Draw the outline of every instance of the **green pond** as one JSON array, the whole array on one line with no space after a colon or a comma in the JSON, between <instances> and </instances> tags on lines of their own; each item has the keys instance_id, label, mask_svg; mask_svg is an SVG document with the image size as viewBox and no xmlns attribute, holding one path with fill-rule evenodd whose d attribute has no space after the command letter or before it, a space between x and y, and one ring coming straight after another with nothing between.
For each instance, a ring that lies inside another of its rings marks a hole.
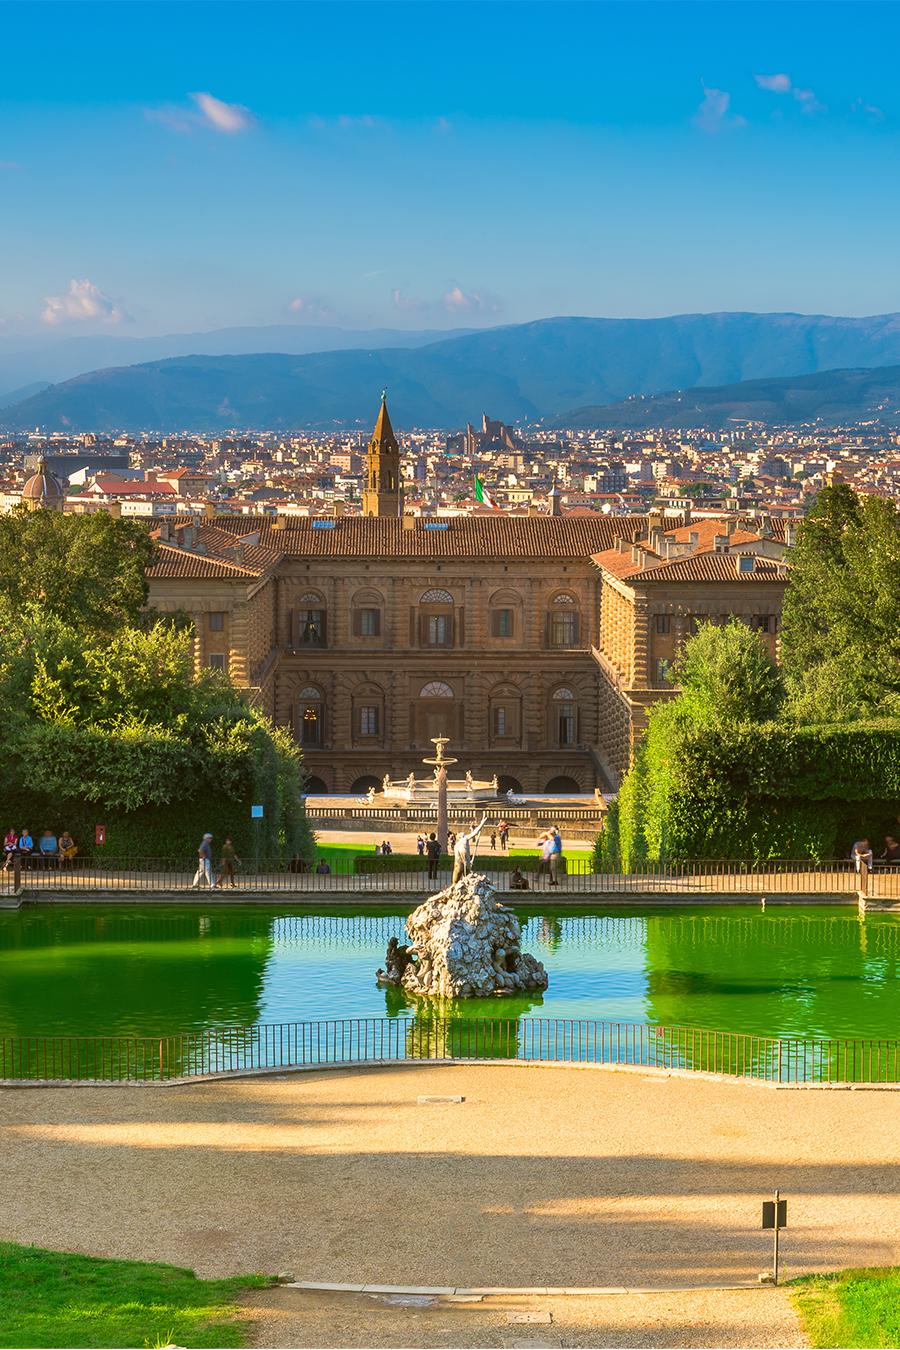
<instances>
[{"instance_id":1,"label":"green pond","mask_svg":"<svg viewBox=\"0 0 900 1350\"><path fill-rule=\"evenodd\" d=\"M0 1037L64 1035L154 1036L251 1024L411 1016L417 1008L396 991L378 989L373 978L391 935L401 936L406 910L399 902L395 912L367 909L326 913L302 906L156 907L48 906L0 914ZM517 909L524 926L524 947L544 961L551 982L543 997L465 1001L441 1010L457 1019L515 1017L595 1019L719 1029L773 1036L900 1038L900 917L873 914L862 923L851 908L796 907L606 908L553 909L545 906Z\"/></svg>"}]
</instances>

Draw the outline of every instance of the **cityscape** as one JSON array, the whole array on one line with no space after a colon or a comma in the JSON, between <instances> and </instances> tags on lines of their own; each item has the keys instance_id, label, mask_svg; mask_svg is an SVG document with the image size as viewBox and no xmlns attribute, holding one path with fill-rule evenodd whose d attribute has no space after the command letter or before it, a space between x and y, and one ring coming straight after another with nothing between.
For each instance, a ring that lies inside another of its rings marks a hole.
<instances>
[{"instance_id":1,"label":"cityscape","mask_svg":"<svg viewBox=\"0 0 900 1350\"><path fill-rule=\"evenodd\" d=\"M900 264L895 237L898 5L867 0L428 0L7 0L0 154L4 215L0 301L0 1133L0 1347L615 1350L900 1347L900 1153L894 1122L900 1065Z\"/></svg>"}]
</instances>

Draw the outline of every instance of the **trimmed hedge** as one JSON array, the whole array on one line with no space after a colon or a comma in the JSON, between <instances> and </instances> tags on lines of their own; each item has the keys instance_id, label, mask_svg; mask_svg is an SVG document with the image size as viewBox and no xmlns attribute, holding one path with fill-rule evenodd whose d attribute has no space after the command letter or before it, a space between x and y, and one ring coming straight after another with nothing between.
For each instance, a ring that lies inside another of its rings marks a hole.
<instances>
[{"instance_id":1,"label":"trimmed hedge","mask_svg":"<svg viewBox=\"0 0 900 1350\"><path fill-rule=\"evenodd\" d=\"M900 720L834 725L801 725L788 722L730 725L684 729L672 704L653 715L646 739L622 785L615 821L616 842L606 844L607 853L618 847L625 871L640 862L713 859L828 859L846 856L854 839L866 834L878 843L886 833L897 833L900 808Z\"/></svg>"}]
</instances>

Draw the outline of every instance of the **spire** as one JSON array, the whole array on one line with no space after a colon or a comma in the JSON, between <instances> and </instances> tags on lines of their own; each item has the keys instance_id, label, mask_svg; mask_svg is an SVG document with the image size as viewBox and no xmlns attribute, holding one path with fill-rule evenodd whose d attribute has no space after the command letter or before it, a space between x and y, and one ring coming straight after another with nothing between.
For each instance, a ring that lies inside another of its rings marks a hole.
<instances>
[{"instance_id":1,"label":"spire","mask_svg":"<svg viewBox=\"0 0 900 1350\"><path fill-rule=\"evenodd\" d=\"M363 496L363 515L399 517L403 512L403 492L400 465L400 447L392 427L386 403L386 390L382 390L381 403L373 433L368 445L366 486Z\"/></svg>"},{"instance_id":2,"label":"spire","mask_svg":"<svg viewBox=\"0 0 900 1350\"><path fill-rule=\"evenodd\" d=\"M386 390L382 390L382 400L370 445L370 452L377 448L380 452L389 449L399 454L399 446L392 427L386 403Z\"/></svg>"}]
</instances>

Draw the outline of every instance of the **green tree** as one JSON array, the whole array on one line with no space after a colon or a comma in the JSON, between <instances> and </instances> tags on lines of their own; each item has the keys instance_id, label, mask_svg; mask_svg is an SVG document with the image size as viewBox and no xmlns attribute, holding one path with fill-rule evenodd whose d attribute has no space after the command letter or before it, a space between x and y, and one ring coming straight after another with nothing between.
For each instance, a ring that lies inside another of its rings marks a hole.
<instances>
[{"instance_id":1,"label":"green tree","mask_svg":"<svg viewBox=\"0 0 900 1350\"><path fill-rule=\"evenodd\" d=\"M103 511L83 516L22 508L0 518L0 598L15 608L34 602L74 628L111 632L126 624L136 624L149 592L145 572L156 548L145 525L116 519Z\"/></svg>"},{"instance_id":2,"label":"green tree","mask_svg":"<svg viewBox=\"0 0 900 1350\"><path fill-rule=\"evenodd\" d=\"M844 484L820 492L801 528L791 558L791 582L785 596L782 630L782 655L793 715L808 721L839 721L853 718L900 714L900 513L893 502L876 496L859 496Z\"/></svg>"},{"instance_id":3,"label":"green tree","mask_svg":"<svg viewBox=\"0 0 900 1350\"><path fill-rule=\"evenodd\" d=\"M776 716L784 695L780 674L761 636L733 617L726 625L702 624L697 632L687 643L672 673L672 679L681 686L681 693L675 704L678 721L685 725L710 725L734 722L761 722Z\"/></svg>"}]
</instances>

